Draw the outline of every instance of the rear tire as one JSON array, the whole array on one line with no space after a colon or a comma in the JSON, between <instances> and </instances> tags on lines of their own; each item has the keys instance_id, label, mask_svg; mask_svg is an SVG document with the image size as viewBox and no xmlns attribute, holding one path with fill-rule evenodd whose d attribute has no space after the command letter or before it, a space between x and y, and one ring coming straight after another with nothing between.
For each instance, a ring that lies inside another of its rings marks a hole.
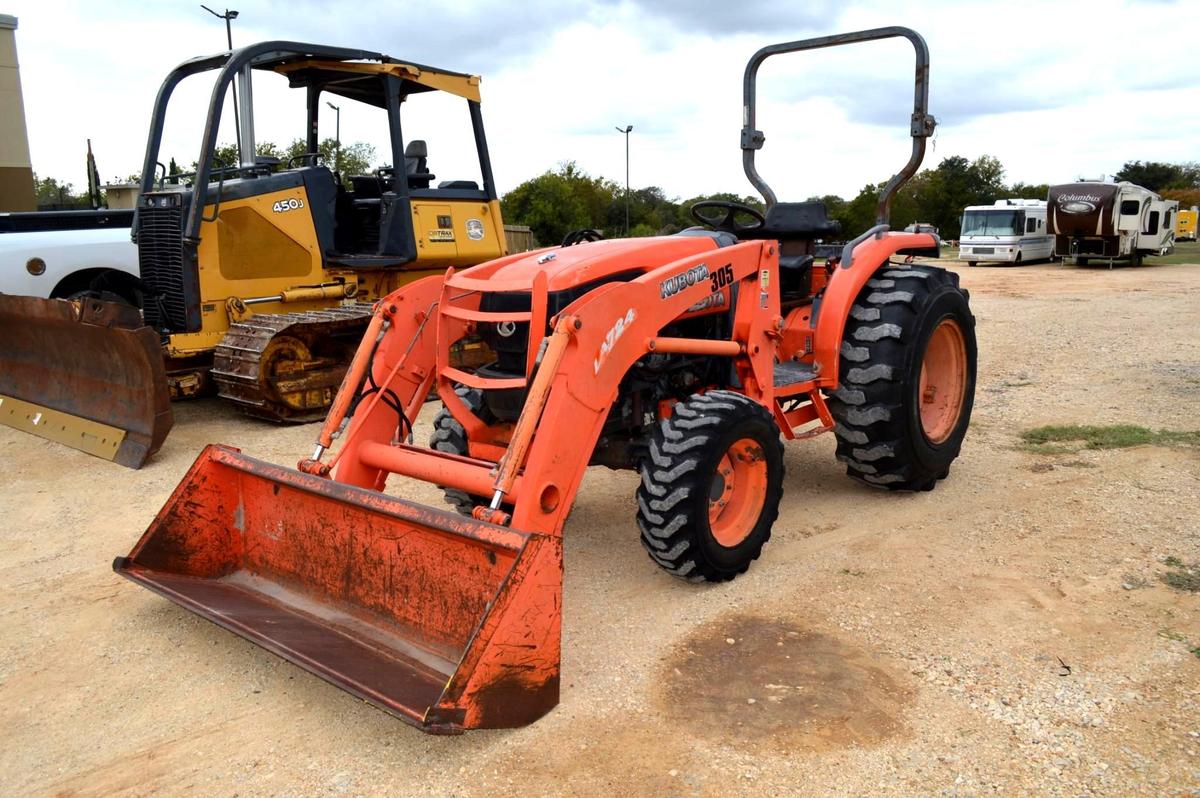
<instances>
[{"instance_id":1,"label":"rear tire","mask_svg":"<svg viewBox=\"0 0 1200 798\"><path fill-rule=\"evenodd\" d=\"M891 490L930 490L947 475L952 461L957 457L970 420L975 384L977 349L968 293L958 287L958 275L938 268L885 266L868 282L857 299L847 321L841 351L840 386L828 404L836 422L837 458L846 464L848 476L870 485Z\"/></svg>"},{"instance_id":2,"label":"rear tire","mask_svg":"<svg viewBox=\"0 0 1200 798\"><path fill-rule=\"evenodd\" d=\"M968 266L973 268L977 266L977 261L968 261L967 264Z\"/></svg>"},{"instance_id":3,"label":"rear tire","mask_svg":"<svg viewBox=\"0 0 1200 798\"><path fill-rule=\"evenodd\" d=\"M436 416L433 423L434 431L430 440L430 448L441 451L469 457L468 437L465 428L444 406ZM488 505L490 499L469 494L461 490L443 487L444 501L461 514L471 516L476 505ZM473 413L486 423L491 424L495 421L487 407L481 390L459 385L454 391Z\"/></svg>"},{"instance_id":4,"label":"rear tire","mask_svg":"<svg viewBox=\"0 0 1200 798\"><path fill-rule=\"evenodd\" d=\"M760 554L778 514L784 471L783 448L777 423L767 409L742 394L721 390L693 396L675 405L671 416L661 422L651 438L648 458L640 464L641 483L636 494L638 523L642 543L651 559L670 574L692 581L723 582L742 574Z\"/></svg>"}]
</instances>

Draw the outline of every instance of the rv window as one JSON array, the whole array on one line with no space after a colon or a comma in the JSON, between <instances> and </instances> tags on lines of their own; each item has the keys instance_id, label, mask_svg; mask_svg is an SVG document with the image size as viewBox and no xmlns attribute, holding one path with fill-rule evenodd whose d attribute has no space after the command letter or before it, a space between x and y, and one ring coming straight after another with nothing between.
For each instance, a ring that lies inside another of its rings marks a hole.
<instances>
[{"instance_id":1,"label":"rv window","mask_svg":"<svg viewBox=\"0 0 1200 798\"><path fill-rule=\"evenodd\" d=\"M1152 211L1149 216L1149 226L1147 232L1151 234L1157 234L1159 225L1159 211Z\"/></svg>"},{"instance_id":2,"label":"rv window","mask_svg":"<svg viewBox=\"0 0 1200 798\"><path fill-rule=\"evenodd\" d=\"M1031 233L1036 232L1038 222L1039 221L1033 218L1029 218L1026 222L1026 232Z\"/></svg>"},{"instance_id":3,"label":"rv window","mask_svg":"<svg viewBox=\"0 0 1200 798\"><path fill-rule=\"evenodd\" d=\"M1137 200L1124 200L1120 206L1120 215L1137 215L1140 210L1140 202Z\"/></svg>"}]
</instances>

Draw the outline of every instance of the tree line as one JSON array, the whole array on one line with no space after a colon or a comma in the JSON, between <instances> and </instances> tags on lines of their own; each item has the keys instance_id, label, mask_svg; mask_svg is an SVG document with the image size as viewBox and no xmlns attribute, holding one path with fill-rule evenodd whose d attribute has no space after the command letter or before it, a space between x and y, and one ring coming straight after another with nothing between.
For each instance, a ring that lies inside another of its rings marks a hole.
<instances>
[{"instance_id":1,"label":"tree line","mask_svg":"<svg viewBox=\"0 0 1200 798\"><path fill-rule=\"evenodd\" d=\"M507 223L529 225L540 245L556 244L570 231L593 227L610 237L625 235L626 194L623 186L604 178L590 176L571 161L519 185L502 197L502 212ZM990 204L1001 198L1046 199L1049 184L1005 183L1005 171L999 159L984 155L972 161L958 155L945 158L936 167L919 172L893 198L889 221L896 230L914 222L934 224L944 239L959 239L962 211L966 206ZM653 186L631 190L628 199L629 236L668 235L695 224L689 212L690 205L702 200L715 199L738 202L762 210L761 199L727 192L697 196L684 200L669 198L661 188ZM1112 177L1116 180L1127 180L1179 201L1185 207L1200 203L1200 163L1173 164L1131 161ZM878 198L886 182L865 185L854 198L846 199L836 195L807 197L808 201L824 201L829 217L840 222L844 239L852 237L874 225Z\"/></svg>"},{"instance_id":2,"label":"tree line","mask_svg":"<svg viewBox=\"0 0 1200 798\"><path fill-rule=\"evenodd\" d=\"M669 197L661 187L651 186L629 190L614 181L587 174L572 160L518 185L502 197L502 212L507 223L529 225L539 245L557 244L570 232L591 227L608 237L668 235L696 224L688 209L702 200L734 201L762 210L760 198L723 191L684 199ZM958 155L945 158L935 167L918 172L892 200L890 221L895 229L917 222L935 225L944 239L959 238L962 210L969 205L990 204L1001 198L1046 199L1048 184L1005 183L1005 170L998 159L985 155L971 161ZM1200 204L1200 162L1175 163L1127 161L1112 179L1126 180L1179 201L1182 208ZM830 217L840 222L843 238L850 238L875 224L876 204L885 183L867 184L851 200L835 195L806 198L824 202ZM370 173L376 155L373 146L360 142L341 144L329 137L319 143L320 162L329 166L348 184L349 176ZM86 189L77 192L72 184L34 176L39 208L90 207ZM283 148L267 141L256 144L257 155L280 159L282 165L301 163L308 147L303 139L296 139ZM236 144L221 144L214 151L215 167L232 167L239 163ZM114 182L140 182L140 175L134 174ZM180 172L172 158L167 174Z\"/></svg>"}]
</instances>

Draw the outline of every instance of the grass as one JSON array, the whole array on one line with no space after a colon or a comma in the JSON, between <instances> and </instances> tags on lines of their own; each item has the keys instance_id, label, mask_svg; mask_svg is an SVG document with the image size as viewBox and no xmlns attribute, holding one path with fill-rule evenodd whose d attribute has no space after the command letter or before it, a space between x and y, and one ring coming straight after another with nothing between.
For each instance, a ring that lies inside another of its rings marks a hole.
<instances>
[{"instance_id":1,"label":"grass","mask_svg":"<svg viewBox=\"0 0 1200 798\"><path fill-rule=\"evenodd\" d=\"M1168 264L1200 264L1200 242L1176 242L1175 250L1171 255L1163 257L1152 257L1146 258L1145 263L1149 265Z\"/></svg>"},{"instance_id":2,"label":"grass","mask_svg":"<svg viewBox=\"0 0 1200 798\"><path fill-rule=\"evenodd\" d=\"M1193 645L1185 635L1168 628L1158 630L1158 636L1169 641L1183 643L1189 653L1200 659L1200 645Z\"/></svg>"},{"instance_id":3,"label":"grass","mask_svg":"<svg viewBox=\"0 0 1200 798\"><path fill-rule=\"evenodd\" d=\"M1196 563L1189 565L1175 557L1168 557L1162 562L1172 570L1158 575L1160 581L1172 588L1183 592L1200 593L1200 564Z\"/></svg>"},{"instance_id":4,"label":"grass","mask_svg":"<svg viewBox=\"0 0 1200 798\"><path fill-rule=\"evenodd\" d=\"M1022 446L1028 451L1041 454L1061 454L1086 449L1095 450L1121 448L1150 444L1157 445L1200 445L1200 431L1187 431L1155 430L1133 425L1094 426L1090 425L1048 425L1021 432Z\"/></svg>"}]
</instances>

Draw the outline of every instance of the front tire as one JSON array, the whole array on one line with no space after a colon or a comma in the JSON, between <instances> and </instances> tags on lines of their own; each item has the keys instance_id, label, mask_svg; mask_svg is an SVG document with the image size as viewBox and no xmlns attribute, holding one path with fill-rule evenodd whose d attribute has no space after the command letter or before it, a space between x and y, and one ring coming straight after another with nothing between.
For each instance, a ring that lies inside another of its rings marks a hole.
<instances>
[{"instance_id":1,"label":"front tire","mask_svg":"<svg viewBox=\"0 0 1200 798\"><path fill-rule=\"evenodd\" d=\"M746 571L752 561L758 558L778 515L784 470L781 436L773 416L763 406L741 394L720 390L692 396L675 405L671 416L661 422L651 438L648 458L640 466L641 483L636 494L638 523L642 543L652 560L670 574L693 581L725 582Z\"/></svg>"},{"instance_id":2,"label":"front tire","mask_svg":"<svg viewBox=\"0 0 1200 798\"><path fill-rule=\"evenodd\" d=\"M434 430L430 440L430 448L440 451L463 456L469 456L469 444L466 430L444 405L435 417L433 425ZM488 505L489 498L472 495L462 490L451 488L443 488L444 500L460 514L471 516L476 505ZM459 386L454 391L474 415L489 424L496 422L487 407L481 389Z\"/></svg>"},{"instance_id":3,"label":"front tire","mask_svg":"<svg viewBox=\"0 0 1200 798\"><path fill-rule=\"evenodd\" d=\"M840 385L829 405L836 422L837 458L846 464L848 476L870 485L891 490L930 490L945 476L958 454L970 420L975 386L977 347L968 293L958 287L958 275L938 268L885 266L868 282L856 300L846 325L840 357Z\"/></svg>"}]
</instances>

